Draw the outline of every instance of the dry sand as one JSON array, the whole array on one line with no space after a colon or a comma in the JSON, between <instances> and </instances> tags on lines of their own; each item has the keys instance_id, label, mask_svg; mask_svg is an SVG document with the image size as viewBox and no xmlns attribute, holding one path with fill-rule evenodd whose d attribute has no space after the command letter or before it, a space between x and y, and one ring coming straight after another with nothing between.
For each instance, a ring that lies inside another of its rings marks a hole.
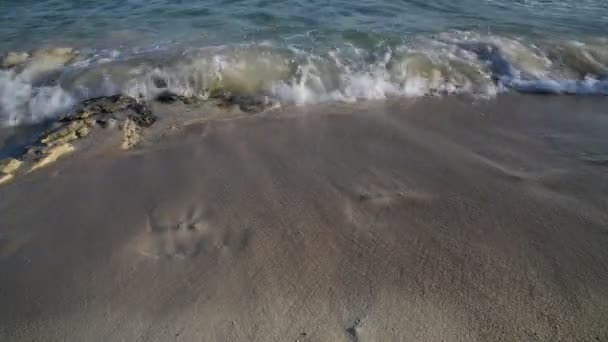
<instances>
[{"instance_id":1,"label":"dry sand","mask_svg":"<svg viewBox=\"0 0 608 342\"><path fill-rule=\"evenodd\" d=\"M11 341L608 341L608 99L505 96L485 102L454 98L307 107L230 120L215 120L172 129L132 151L78 153L0 188L0 341Z\"/></svg>"}]
</instances>

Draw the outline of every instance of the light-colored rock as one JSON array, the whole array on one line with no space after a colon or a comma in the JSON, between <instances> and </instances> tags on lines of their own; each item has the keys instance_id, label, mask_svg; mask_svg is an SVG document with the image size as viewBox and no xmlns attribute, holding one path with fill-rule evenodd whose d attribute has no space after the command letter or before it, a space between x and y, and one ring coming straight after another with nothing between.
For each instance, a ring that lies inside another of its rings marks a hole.
<instances>
[{"instance_id":1,"label":"light-colored rock","mask_svg":"<svg viewBox=\"0 0 608 342\"><path fill-rule=\"evenodd\" d=\"M0 172L7 174L12 174L22 165L22 161L12 158L7 158L1 161L0 162Z\"/></svg>"},{"instance_id":2,"label":"light-colored rock","mask_svg":"<svg viewBox=\"0 0 608 342\"><path fill-rule=\"evenodd\" d=\"M1 64L2 68L11 68L23 64L28 60L30 56L29 53L25 52L9 52L3 59Z\"/></svg>"},{"instance_id":3,"label":"light-colored rock","mask_svg":"<svg viewBox=\"0 0 608 342\"><path fill-rule=\"evenodd\" d=\"M42 139L41 138L41 142L46 145L63 144L69 142L78 138L76 132L66 127L65 128L50 134Z\"/></svg>"},{"instance_id":4,"label":"light-colored rock","mask_svg":"<svg viewBox=\"0 0 608 342\"><path fill-rule=\"evenodd\" d=\"M82 138L87 136L90 132L90 130L88 126L84 125L76 130L76 133L79 138Z\"/></svg>"},{"instance_id":5,"label":"light-colored rock","mask_svg":"<svg viewBox=\"0 0 608 342\"><path fill-rule=\"evenodd\" d=\"M30 168L29 172L33 171L46 166L54 162L59 158L64 155L68 154L74 151L74 146L68 142L64 144L58 145L50 147L43 152L43 156Z\"/></svg>"},{"instance_id":6,"label":"light-colored rock","mask_svg":"<svg viewBox=\"0 0 608 342\"><path fill-rule=\"evenodd\" d=\"M120 130L123 138L121 144L122 149L130 149L137 145L142 139L141 131L155 122L156 118L145 103L140 103L134 98L122 95L109 96L91 99L83 102L82 107L71 115L65 117L53 124L51 129L40 135L34 144L29 146L24 154L18 157L20 159L8 158L0 161L0 183L8 182L20 174L17 170L27 164L27 173L34 171L53 163L63 156L72 152L76 149L77 140L88 136L97 129L103 128ZM47 53L51 55L58 55L74 53L71 49L56 49ZM26 67L30 67L36 60L33 59Z\"/></svg>"},{"instance_id":7,"label":"light-colored rock","mask_svg":"<svg viewBox=\"0 0 608 342\"><path fill-rule=\"evenodd\" d=\"M56 130L50 133L46 136L41 139L40 142L46 145L57 145L62 144L87 136L90 132L89 122L84 120L80 120L71 122L67 125Z\"/></svg>"},{"instance_id":8,"label":"light-colored rock","mask_svg":"<svg viewBox=\"0 0 608 342\"><path fill-rule=\"evenodd\" d=\"M2 172L0 172L0 184L3 184L8 182L14 178L15 177L11 174L7 174Z\"/></svg>"},{"instance_id":9,"label":"light-colored rock","mask_svg":"<svg viewBox=\"0 0 608 342\"><path fill-rule=\"evenodd\" d=\"M78 51L72 48L49 48L51 49L46 49L35 51L32 56L34 60L43 60L51 63L64 64L72 60L78 55Z\"/></svg>"},{"instance_id":10,"label":"light-colored rock","mask_svg":"<svg viewBox=\"0 0 608 342\"><path fill-rule=\"evenodd\" d=\"M39 50L33 53L31 58L26 63L22 76L32 80L45 74L61 69L68 63L77 57L78 53L76 50L69 48L54 48L50 49Z\"/></svg>"},{"instance_id":11,"label":"light-colored rock","mask_svg":"<svg viewBox=\"0 0 608 342\"><path fill-rule=\"evenodd\" d=\"M123 141L121 147L124 149L129 149L135 146L141 139L139 126L131 119L127 119L123 126Z\"/></svg>"}]
</instances>

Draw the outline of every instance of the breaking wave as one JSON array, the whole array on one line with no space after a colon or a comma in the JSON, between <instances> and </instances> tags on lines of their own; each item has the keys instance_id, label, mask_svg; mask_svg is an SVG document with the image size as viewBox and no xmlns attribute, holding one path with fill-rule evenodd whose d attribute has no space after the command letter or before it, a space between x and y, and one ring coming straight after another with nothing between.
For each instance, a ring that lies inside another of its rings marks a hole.
<instances>
[{"instance_id":1,"label":"breaking wave","mask_svg":"<svg viewBox=\"0 0 608 342\"><path fill-rule=\"evenodd\" d=\"M608 40L600 39L584 41L532 41L524 38L487 35L469 32L450 32L437 35L416 37L399 44L390 44L380 39L369 48L347 43L325 48L269 43L182 49L169 48L132 52L109 50L78 52L71 49L50 49L30 54L12 54L5 57L4 69L0 70L0 124L9 126L36 122L63 114L78 102L93 97L122 93L150 101L167 90L179 95L204 99L225 94L269 97L282 103L299 105L331 101L353 101L394 97L414 97L431 95L468 94L472 96L492 97L501 92L514 91L527 93L601 95L608 95Z\"/></svg>"}]
</instances>

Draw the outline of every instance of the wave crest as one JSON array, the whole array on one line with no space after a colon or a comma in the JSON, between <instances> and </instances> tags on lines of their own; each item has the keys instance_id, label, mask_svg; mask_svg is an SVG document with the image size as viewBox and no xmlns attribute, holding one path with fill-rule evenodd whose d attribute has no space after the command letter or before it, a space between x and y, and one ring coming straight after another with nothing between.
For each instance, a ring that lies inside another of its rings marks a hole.
<instances>
[{"instance_id":1,"label":"wave crest","mask_svg":"<svg viewBox=\"0 0 608 342\"><path fill-rule=\"evenodd\" d=\"M11 125L35 122L64 113L76 103L89 98L120 93L149 100L167 91L183 96L205 98L226 94L271 97L281 102L299 105L327 101L353 101L400 96L410 97L462 93L478 96L494 96L499 92L511 90L529 93L555 93L608 95L608 40L583 41L544 41L534 42L520 38L486 35L470 32L449 32L437 35L415 37L406 43L390 45L379 39L374 48L362 48L345 42L331 48L278 45L268 43L194 49L183 51L164 49L133 54L111 50L79 54L70 49L54 49L52 53L34 53L20 64L0 71L0 124Z\"/></svg>"}]
</instances>

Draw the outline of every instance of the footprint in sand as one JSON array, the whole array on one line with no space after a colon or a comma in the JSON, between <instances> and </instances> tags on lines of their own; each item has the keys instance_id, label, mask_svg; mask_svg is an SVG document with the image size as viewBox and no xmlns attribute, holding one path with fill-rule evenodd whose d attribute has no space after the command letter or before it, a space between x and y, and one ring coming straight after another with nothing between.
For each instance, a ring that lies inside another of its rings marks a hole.
<instances>
[{"instance_id":1,"label":"footprint in sand","mask_svg":"<svg viewBox=\"0 0 608 342\"><path fill-rule=\"evenodd\" d=\"M209 243L209 232L210 228L207 223L196 217L184 218L174 223L166 224L157 223L153 218L149 218L148 223L147 231L141 239L137 250L143 255L156 258L163 257L175 257L182 258L194 256L200 253Z\"/></svg>"},{"instance_id":2,"label":"footprint in sand","mask_svg":"<svg viewBox=\"0 0 608 342\"><path fill-rule=\"evenodd\" d=\"M429 193L407 190L402 186L397 186L389 190L387 187L369 185L365 187L358 187L353 190L347 191L348 200L345 202L344 213L349 221L361 224L372 219L386 209L394 206L403 205L409 205L428 202L433 200L434 196ZM372 224L371 221L366 224Z\"/></svg>"},{"instance_id":3,"label":"footprint in sand","mask_svg":"<svg viewBox=\"0 0 608 342\"><path fill-rule=\"evenodd\" d=\"M346 327L346 332L353 342L358 342L360 341L359 336L359 331L362 326L362 322L360 319L356 319L347 329Z\"/></svg>"},{"instance_id":4,"label":"footprint in sand","mask_svg":"<svg viewBox=\"0 0 608 342\"><path fill-rule=\"evenodd\" d=\"M224 229L211 224L203 216L200 210L192 209L188 213L173 220L157 220L153 214L148 217L145 232L139 236L136 245L137 251L142 255L153 258L175 258L182 259L194 257L202 254L206 255L244 249L247 245L250 235L248 229L237 232L230 229Z\"/></svg>"}]
</instances>

